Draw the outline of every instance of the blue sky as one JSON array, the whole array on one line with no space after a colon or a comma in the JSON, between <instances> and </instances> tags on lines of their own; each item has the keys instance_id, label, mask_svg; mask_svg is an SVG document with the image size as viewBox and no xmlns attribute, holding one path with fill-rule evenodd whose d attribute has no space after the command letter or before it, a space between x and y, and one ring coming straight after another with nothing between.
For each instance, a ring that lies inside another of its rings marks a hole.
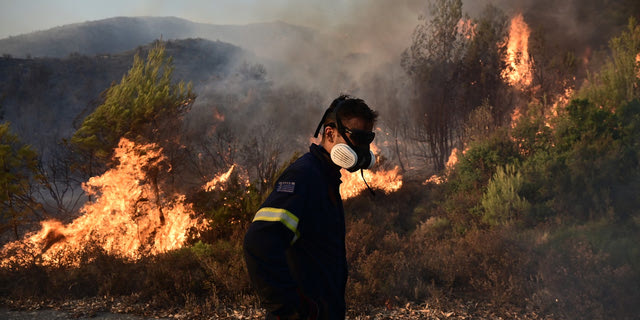
<instances>
[{"instance_id":1,"label":"blue sky","mask_svg":"<svg viewBox=\"0 0 640 320\"><path fill-rule=\"evenodd\" d=\"M346 11L358 1L340 0L261 0L123 0L110 0L106 1L90 0L0 0L0 38L47 29L67 24L96 20L117 16L175 16L198 22L218 24L241 24L279 20L312 27L328 21L339 21L340 13Z\"/></svg>"}]
</instances>

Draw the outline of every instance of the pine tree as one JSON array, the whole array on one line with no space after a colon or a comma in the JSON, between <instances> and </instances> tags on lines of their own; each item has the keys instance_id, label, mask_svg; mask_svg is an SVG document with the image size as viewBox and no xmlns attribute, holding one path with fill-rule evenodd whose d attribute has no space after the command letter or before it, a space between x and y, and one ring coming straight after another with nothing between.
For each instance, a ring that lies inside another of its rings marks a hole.
<instances>
[{"instance_id":1,"label":"pine tree","mask_svg":"<svg viewBox=\"0 0 640 320\"><path fill-rule=\"evenodd\" d=\"M37 172L37 154L29 146L22 143L17 136L11 133L9 123L0 124L0 212L2 219L0 226L1 230L11 228L17 240L18 238L18 227L24 222L28 215L38 209L39 205L32 197L32 191L35 181L38 177Z\"/></svg>"},{"instance_id":2,"label":"pine tree","mask_svg":"<svg viewBox=\"0 0 640 320\"><path fill-rule=\"evenodd\" d=\"M158 40L149 51L145 62L137 53L132 67L119 83L113 85L105 92L104 101L96 110L85 119L81 126L72 137L71 142L76 148L89 158L85 170L94 175L93 165L104 165L111 157L113 150L117 145L121 138L125 137L132 140L142 140L146 142L155 142L164 147L170 140L180 122L181 117L193 103L195 96L192 92L192 86L183 82L172 83L171 78L173 67L172 58L166 56L164 44Z\"/></svg>"}]
</instances>

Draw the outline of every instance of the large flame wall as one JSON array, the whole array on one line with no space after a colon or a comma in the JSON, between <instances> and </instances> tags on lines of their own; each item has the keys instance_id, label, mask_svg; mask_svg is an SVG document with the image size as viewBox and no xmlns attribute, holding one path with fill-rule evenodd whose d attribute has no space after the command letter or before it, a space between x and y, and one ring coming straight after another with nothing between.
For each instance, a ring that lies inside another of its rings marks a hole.
<instances>
[{"instance_id":1,"label":"large flame wall","mask_svg":"<svg viewBox=\"0 0 640 320\"><path fill-rule=\"evenodd\" d=\"M90 244L99 246L107 253L127 258L136 259L148 254L156 254L183 246L190 230L198 230L204 227L193 216L193 209L184 203L184 195L169 195L162 192L147 175L147 168L156 167L166 160L159 148L153 144L137 145L123 138L115 151L115 159L120 163L100 176L93 177L82 187L93 200L87 203L81 210L82 215L66 226L55 220L42 221L42 230L28 235L23 240L10 243L4 247L2 253L6 258L1 264L24 263L26 259L36 259L43 264L76 264L78 255Z\"/></svg>"}]
</instances>

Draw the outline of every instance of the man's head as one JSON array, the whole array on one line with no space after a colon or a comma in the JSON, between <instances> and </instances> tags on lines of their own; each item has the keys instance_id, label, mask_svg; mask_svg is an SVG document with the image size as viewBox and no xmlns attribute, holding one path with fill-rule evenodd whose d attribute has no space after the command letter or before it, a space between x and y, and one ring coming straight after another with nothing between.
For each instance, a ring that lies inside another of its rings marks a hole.
<instances>
[{"instance_id":1,"label":"man's head","mask_svg":"<svg viewBox=\"0 0 640 320\"><path fill-rule=\"evenodd\" d=\"M321 146L331 154L334 161L339 165L345 167L334 158L336 151L352 149L347 153L357 155L356 160L369 157L370 152L368 148L374 137L373 127L378 115L362 100L345 95L341 95L332 102L325 114L316 131L316 137L322 126L322 137ZM339 145L339 150L333 150L336 145ZM373 157L371 165L376 161Z\"/></svg>"}]
</instances>

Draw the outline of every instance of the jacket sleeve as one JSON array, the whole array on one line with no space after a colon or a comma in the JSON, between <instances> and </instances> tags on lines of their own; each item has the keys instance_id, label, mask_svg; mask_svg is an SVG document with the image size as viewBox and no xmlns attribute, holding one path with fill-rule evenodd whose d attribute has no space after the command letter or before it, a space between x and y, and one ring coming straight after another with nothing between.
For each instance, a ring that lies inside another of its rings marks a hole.
<instances>
[{"instance_id":1,"label":"jacket sleeve","mask_svg":"<svg viewBox=\"0 0 640 320\"><path fill-rule=\"evenodd\" d=\"M275 188L255 216L244 238L244 256L251 282L257 290L267 311L277 315L284 315L293 313L300 309L301 303L297 284L291 274L286 255L287 249L297 240L300 235L298 231L299 216L304 207L305 200L304 179L293 172L285 171L276 183Z\"/></svg>"}]
</instances>

